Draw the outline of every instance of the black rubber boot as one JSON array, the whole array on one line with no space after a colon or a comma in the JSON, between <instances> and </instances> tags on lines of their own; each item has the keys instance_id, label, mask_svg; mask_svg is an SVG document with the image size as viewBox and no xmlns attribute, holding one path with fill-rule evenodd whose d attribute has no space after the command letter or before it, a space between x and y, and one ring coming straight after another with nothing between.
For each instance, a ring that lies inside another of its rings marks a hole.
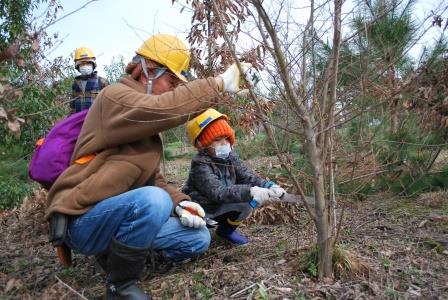
<instances>
[{"instance_id":1,"label":"black rubber boot","mask_svg":"<svg viewBox=\"0 0 448 300\"><path fill-rule=\"evenodd\" d=\"M108 273L107 264L107 259L108 257L107 252L103 252L103 253L95 255L95 260L97 263L106 274Z\"/></svg>"},{"instance_id":2,"label":"black rubber boot","mask_svg":"<svg viewBox=\"0 0 448 300\"><path fill-rule=\"evenodd\" d=\"M147 255L149 250L147 249L132 247L128 246L113 239L110 245L107 260L107 281L106 300L113 300L123 299L130 300L144 300L151 299L136 284L140 276L144 269Z\"/></svg>"}]
</instances>

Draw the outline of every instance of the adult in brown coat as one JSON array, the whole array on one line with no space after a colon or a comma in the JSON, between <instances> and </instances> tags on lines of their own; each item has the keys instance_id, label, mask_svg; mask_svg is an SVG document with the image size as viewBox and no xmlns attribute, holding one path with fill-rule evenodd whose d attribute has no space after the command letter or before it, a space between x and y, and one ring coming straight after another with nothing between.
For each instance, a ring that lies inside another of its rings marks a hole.
<instances>
[{"instance_id":1,"label":"adult in brown coat","mask_svg":"<svg viewBox=\"0 0 448 300\"><path fill-rule=\"evenodd\" d=\"M210 242L210 235L204 223L204 211L200 205L191 201L190 197L168 185L159 170L163 150L159 133L182 124L219 101L219 92L238 92L240 73L234 64L220 76L187 82L186 76L190 58L189 51L183 42L171 35L157 34L145 41L126 68L127 76L103 89L94 102L85 120L73 154L71 166L62 173L49 191L46 215L47 220L58 214L70 217L64 242L75 252L87 255L94 255L107 274L106 299L147 299L147 295L135 284L143 270L149 249L161 250L168 259L177 261L186 259L206 251ZM252 66L243 63L244 73Z\"/></svg>"}]
</instances>

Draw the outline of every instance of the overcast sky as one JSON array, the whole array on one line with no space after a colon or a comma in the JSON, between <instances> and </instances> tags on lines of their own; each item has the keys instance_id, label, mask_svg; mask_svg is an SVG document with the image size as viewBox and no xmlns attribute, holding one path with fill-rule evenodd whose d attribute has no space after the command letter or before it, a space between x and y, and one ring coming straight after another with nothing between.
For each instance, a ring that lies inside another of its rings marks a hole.
<instances>
[{"instance_id":1,"label":"overcast sky","mask_svg":"<svg viewBox=\"0 0 448 300\"><path fill-rule=\"evenodd\" d=\"M73 54L75 49L81 46L86 46L91 48L97 57L98 69L99 73L104 75L103 66L111 63L112 57L124 56L125 62L130 60L143 41L155 33L167 33L175 35L185 41L190 27L191 13L186 9L180 14L181 6L178 4L172 5L170 0L99 0L89 4L78 12L59 21L48 29L49 33L58 32L63 43L51 52L50 58L57 56L67 57ZM57 16L61 17L83 6L88 1L70 0L61 0L64 10Z\"/></svg>"},{"instance_id":2,"label":"overcast sky","mask_svg":"<svg viewBox=\"0 0 448 300\"><path fill-rule=\"evenodd\" d=\"M48 29L49 33L58 32L60 38L64 40L61 45L51 51L50 58L57 56L69 57L80 46L89 46L97 56L98 72L104 76L103 65L110 65L112 57L124 56L125 63L130 60L143 41L155 33L167 33L175 35L185 41L191 25L191 11L188 7L181 13L182 6L176 3L172 5L172 0L98 0L89 4L84 8L56 23ZM437 4L447 0L417 0L415 13L417 18L421 19ZM83 6L88 0L61 0L60 2L64 9L58 16L61 17ZM415 48L412 55L416 55L421 51ZM435 36L439 35L435 29Z\"/></svg>"}]
</instances>

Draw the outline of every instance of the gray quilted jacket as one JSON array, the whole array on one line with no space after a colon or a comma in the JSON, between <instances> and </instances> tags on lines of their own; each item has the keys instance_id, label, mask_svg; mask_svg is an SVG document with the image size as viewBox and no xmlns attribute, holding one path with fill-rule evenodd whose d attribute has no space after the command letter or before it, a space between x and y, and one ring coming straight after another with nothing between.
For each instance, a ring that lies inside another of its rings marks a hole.
<instances>
[{"instance_id":1,"label":"gray quilted jacket","mask_svg":"<svg viewBox=\"0 0 448 300\"><path fill-rule=\"evenodd\" d=\"M191 197L193 201L197 202L204 208L207 213L214 213L222 203L235 203L248 202L251 200L250 187L254 186L267 187L273 183L258 177L254 171L245 166L242 160L237 157L232 151L227 159L212 158L201 150L192 160L188 179L182 191Z\"/></svg>"}]
</instances>

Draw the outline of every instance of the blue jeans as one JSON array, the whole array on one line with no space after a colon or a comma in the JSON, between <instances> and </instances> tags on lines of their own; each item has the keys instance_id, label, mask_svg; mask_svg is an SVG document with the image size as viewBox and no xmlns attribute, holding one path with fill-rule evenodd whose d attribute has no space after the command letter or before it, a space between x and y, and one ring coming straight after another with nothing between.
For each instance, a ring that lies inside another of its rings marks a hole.
<instances>
[{"instance_id":1,"label":"blue jeans","mask_svg":"<svg viewBox=\"0 0 448 300\"><path fill-rule=\"evenodd\" d=\"M178 261L201 254L207 250L210 243L210 233L206 227L198 229L183 226L177 217L170 217L173 205L169 194L163 189L152 186L147 186L108 198L98 203L86 213L72 220L68 226L67 243L75 252L87 255L93 255L101 253L108 249L110 241L114 238L120 242L131 247L150 248L163 251L166 256L174 261Z\"/></svg>"}]
</instances>

